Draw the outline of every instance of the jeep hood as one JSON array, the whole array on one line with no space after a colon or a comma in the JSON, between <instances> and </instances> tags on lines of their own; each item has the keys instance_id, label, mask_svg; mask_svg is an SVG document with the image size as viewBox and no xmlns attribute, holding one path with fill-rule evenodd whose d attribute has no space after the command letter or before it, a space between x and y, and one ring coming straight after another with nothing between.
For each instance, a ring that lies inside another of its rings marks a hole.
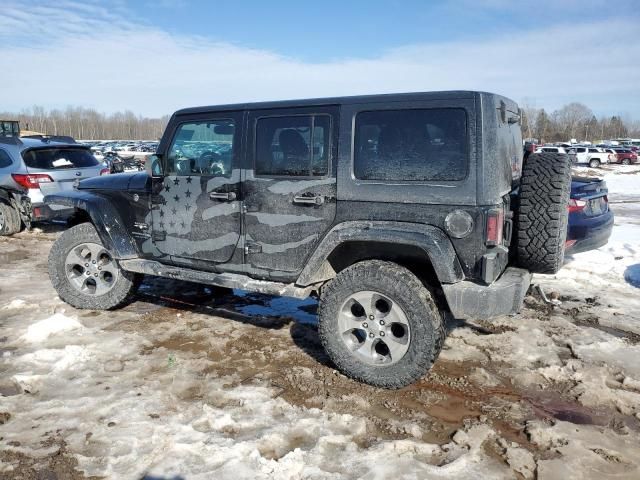
<instances>
[{"instance_id":1,"label":"jeep hood","mask_svg":"<svg viewBox=\"0 0 640 480\"><path fill-rule=\"evenodd\" d=\"M146 172L134 172L130 173L120 173L93 177L80 181L77 188L79 190L104 190L115 191L138 190L144 189L149 178Z\"/></svg>"}]
</instances>

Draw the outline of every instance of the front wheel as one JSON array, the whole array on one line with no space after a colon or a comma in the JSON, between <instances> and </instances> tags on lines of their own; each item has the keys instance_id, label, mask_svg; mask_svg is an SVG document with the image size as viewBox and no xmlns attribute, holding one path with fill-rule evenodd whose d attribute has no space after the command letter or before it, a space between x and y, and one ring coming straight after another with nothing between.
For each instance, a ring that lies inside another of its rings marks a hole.
<instances>
[{"instance_id":1,"label":"front wheel","mask_svg":"<svg viewBox=\"0 0 640 480\"><path fill-rule=\"evenodd\" d=\"M628 159L623 159L622 161L622 165L630 165L630 160Z\"/></svg>"},{"instance_id":2,"label":"front wheel","mask_svg":"<svg viewBox=\"0 0 640 480\"><path fill-rule=\"evenodd\" d=\"M408 269L390 262L371 260L355 264L342 271L322 290L319 311L319 335L326 352L338 369L348 376L371 385L389 388L399 388L415 382L430 369L438 355L445 337L443 318L429 290Z\"/></svg>"},{"instance_id":3,"label":"front wheel","mask_svg":"<svg viewBox=\"0 0 640 480\"><path fill-rule=\"evenodd\" d=\"M142 279L141 275L122 270L110 251L104 247L93 225L84 222L67 230L55 241L49 256L49 275L53 286L62 300L77 308L106 310L119 307L128 302L135 293Z\"/></svg>"}]
</instances>

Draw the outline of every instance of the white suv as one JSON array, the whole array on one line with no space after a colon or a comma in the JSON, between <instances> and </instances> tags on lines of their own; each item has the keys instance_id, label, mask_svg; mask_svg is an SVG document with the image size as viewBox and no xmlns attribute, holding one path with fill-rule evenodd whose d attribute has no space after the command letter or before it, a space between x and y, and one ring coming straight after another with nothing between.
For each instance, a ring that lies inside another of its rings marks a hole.
<instances>
[{"instance_id":1,"label":"white suv","mask_svg":"<svg viewBox=\"0 0 640 480\"><path fill-rule=\"evenodd\" d=\"M574 163L578 165L587 165L592 168L596 168L603 164L608 164L610 155L602 148L586 146L575 146L570 149L568 153L573 156L574 154Z\"/></svg>"}]
</instances>

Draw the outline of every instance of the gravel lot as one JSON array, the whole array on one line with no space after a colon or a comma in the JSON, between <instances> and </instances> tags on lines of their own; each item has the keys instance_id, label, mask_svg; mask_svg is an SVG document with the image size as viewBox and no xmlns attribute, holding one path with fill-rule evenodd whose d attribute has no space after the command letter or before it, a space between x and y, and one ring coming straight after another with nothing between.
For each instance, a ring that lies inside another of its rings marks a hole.
<instances>
[{"instance_id":1,"label":"gravel lot","mask_svg":"<svg viewBox=\"0 0 640 480\"><path fill-rule=\"evenodd\" d=\"M563 478L640 478L640 294L634 279L640 276L640 194L640 167L610 168L596 172L607 177L613 202L623 198L613 237L608 245L597 251L576 255L558 275L535 277L562 304L549 307L533 292L520 315L487 322L449 322L449 339L430 376L400 391L386 391L355 383L334 370L324 355L316 335L314 300L299 301L243 292L221 295L203 286L163 279L147 279L134 303L117 312L78 311L59 301L48 280L46 258L60 227L50 225L0 241L0 478L20 479L115 478L217 479L238 478L318 479L331 478Z\"/></svg>"}]
</instances>

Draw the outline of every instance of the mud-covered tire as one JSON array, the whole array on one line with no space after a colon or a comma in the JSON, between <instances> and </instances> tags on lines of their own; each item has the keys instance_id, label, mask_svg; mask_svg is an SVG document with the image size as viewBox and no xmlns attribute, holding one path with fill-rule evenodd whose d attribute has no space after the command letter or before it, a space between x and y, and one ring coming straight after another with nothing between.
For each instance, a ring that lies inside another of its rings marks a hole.
<instances>
[{"instance_id":1,"label":"mud-covered tire","mask_svg":"<svg viewBox=\"0 0 640 480\"><path fill-rule=\"evenodd\" d=\"M350 377L371 385L393 389L400 388L414 382L423 376L431 368L441 349L445 338L445 332L443 315L438 308L431 293L414 274L407 269L394 263L383 261L371 260L357 263L340 272L329 284L322 289L319 307L319 333L320 339L329 357L341 372ZM338 317L345 301L353 295L365 291L377 292L393 301L402 309L408 323L410 334L406 353L395 362L389 365L373 365L362 360L354 350L348 348L343 338Z\"/></svg>"},{"instance_id":2,"label":"mud-covered tire","mask_svg":"<svg viewBox=\"0 0 640 480\"><path fill-rule=\"evenodd\" d=\"M53 286L62 300L76 308L83 309L108 310L120 307L128 303L134 295L143 279L142 275L126 271L117 266L117 275L109 291L101 295L84 293L77 289L71 282L67 273L67 257L73 249L84 244L96 244L102 246L100 238L93 225L89 223L82 223L71 228L62 233L54 243L51 249L48 262L49 276Z\"/></svg>"},{"instance_id":3,"label":"mud-covered tire","mask_svg":"<svg viewBox=\"0 0 640 480\"><path fill-rule=\"evenodd\" d=\"M19 212L12 206L4 202L0 202L0 236L7 236L20 232L21 222Z\"/></svg>"},{"instance_id":4,"label":"mud-covered tire","mask_svg":"<svg viewBox=\"0 0 640 480\"><path fill-rule=\"evenodd\" d=\"M537 153L529 156L523 167L515 219L517 258L518 265L534 273L552 274L557 272L563 264L568 220L568 206L571 184L571 171L569 158L566 154L546 153Z\"/></svg>"}]
</instances>

